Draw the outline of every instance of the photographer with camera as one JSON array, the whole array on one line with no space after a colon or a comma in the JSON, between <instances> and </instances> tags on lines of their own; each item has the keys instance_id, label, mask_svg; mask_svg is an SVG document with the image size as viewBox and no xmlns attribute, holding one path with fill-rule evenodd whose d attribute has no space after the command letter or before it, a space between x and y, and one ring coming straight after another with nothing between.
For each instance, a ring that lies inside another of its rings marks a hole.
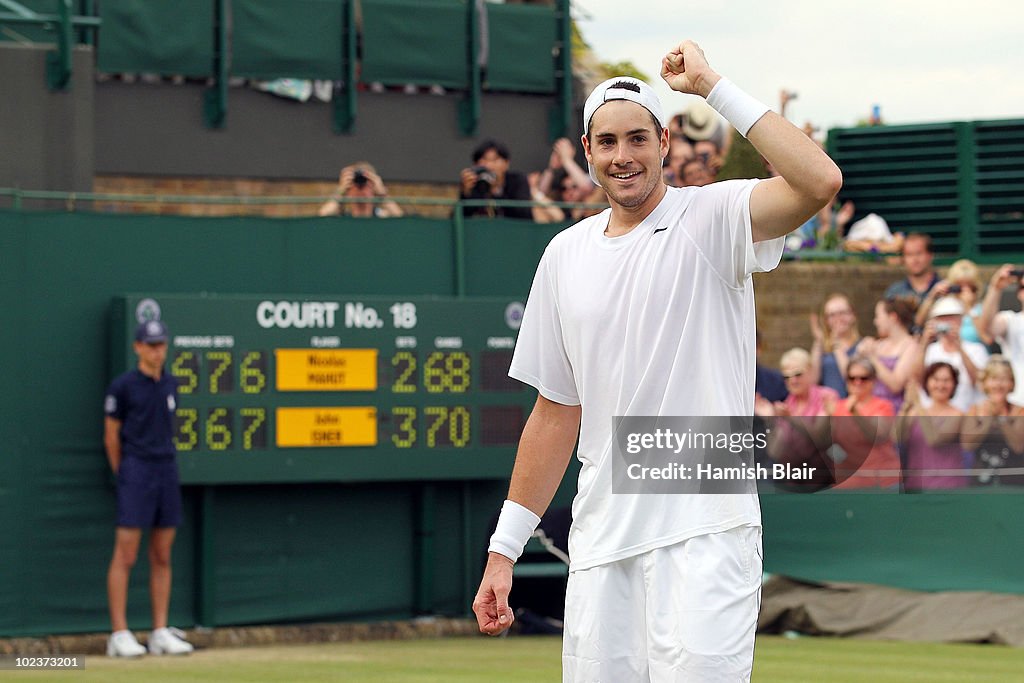
<instances>
[{"instance_id":1,"label":"photographer with camera","mask_svg":"<svg viewBox=\"0 0 1024 683\"><path fill-rule=\"evenodd\" d=\"M375 217L380 218L401 217L404 213L397 203L389 200L380 202L360 201L349 201L354 199L387 198L387 190L381 178L371 164L361 161L345 167L340 171L338 187L333 197L321 206L318 213L320 217L339 215L358 217Z\"/></svg>"},{"instance_id":2,"label":"photographer with camera","mask_svg":"<svg viewBox=\"0 0 1024 683\"><path fill-rule=\"evenodd\" d=\"M947 362L958 371L959 383L949 404L964 412L984 397L977 385L980 369L984 367L990 355L983 344L961 339L961 324L965 311L963 303L957 296L947 296L938 300L932 307L918 343L918 355L915 365L915 379L922 384L925 368L939 362ZM922 405L930 406L930 400L923 400Z\"/></svg>"},{"instance_id":3,"label":"photographer with camera","mask_svg":"<svg viewBox=\"0 0 1024 683\"><path fill-rule=\"evenodd\" d=\"M944 278L935 284L922 301L915 318L916 326L920 329L928 319L931 308L938 300L946 296L956 296L964 306L965 314L962 320L961 331L961 339L978 342L989 346L992 342L992 337L978 324L982 310L981 299L981 281L977 265L969 259L959 259L950 266Z\"/></svg>"},{"instance_id":4,"label":"photographer with camera","mask_svg":"<svg viewBox=\"0 0 1024 683\"><path fill-rule=\"evenodd\" d=\"M484 140L474 151L472 156L473 167L461 170L461 182L460 199L495 200L531 200L531 189L527 178L523 174L509 170L510 156L506 145L494 140ZM468 206L463 208L463 215L468 217L475 216L495 217L500 216L529 220L534 218L531 206L502 207L490 203L482 206Z\"/></svg>"},{"instance_id":5,"label":"photographer with camera","mask_svg":"<svg viewBox=\"0 0 1024 683\"><path fill-rule=\"evenodd\" d=\"M1024 312L1008 310L1000 310L1000 299L1004 288L1016 285L1016 299L1024 306L1024 267L1005 264L996 270L991 279L982 304L982 310L977 322L979 329L984 330L999 343L1003 353L1009 359L1016 377L1021 378L1009 396L1009 400L1014 404L1024 406Z\"/></svg>"}]
</instances>

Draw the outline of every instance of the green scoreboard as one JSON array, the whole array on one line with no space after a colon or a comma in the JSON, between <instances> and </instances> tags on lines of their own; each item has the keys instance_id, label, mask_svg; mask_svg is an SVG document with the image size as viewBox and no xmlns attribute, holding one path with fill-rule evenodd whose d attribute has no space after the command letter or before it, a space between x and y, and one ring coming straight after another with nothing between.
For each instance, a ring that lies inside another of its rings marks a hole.
<instances>
[{"instance_id":1,"label":"green scoreboard","mask_svg":"<svg viewBox=\"0 0 1024 683\"><path fill-rule=\"evenodd\" d=\"M174 295L118 296L112 306L112 373L134 368L133 335L137 322L159 317L170 330L166 370L179 380L175 413L175 438L183 483L419 480L508 478L518 440L537 392L507 376L524 303L512 299L351 296Z\"/></svg>"}]
</instances>

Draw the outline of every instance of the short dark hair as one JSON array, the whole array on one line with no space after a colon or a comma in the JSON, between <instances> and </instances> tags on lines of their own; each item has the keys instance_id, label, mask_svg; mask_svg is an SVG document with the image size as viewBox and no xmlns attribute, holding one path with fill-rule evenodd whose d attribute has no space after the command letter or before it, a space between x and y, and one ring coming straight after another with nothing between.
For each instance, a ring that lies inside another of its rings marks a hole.
<instances>
[{"instance_id":1,"label":"short dark hair","mask_svg":"<svg viewBox=\"0 0 1024 683\"><path fill-rule=\"evenodd\" d=\"M936 372L944 368L950 371L953 381L953 393L955 394L959 381L959 373L958 369L949 363L940 361L930 364L925 370L922 382L922 386L926 394L930 395L927 388L927 382Z\"/></svg>"},{"instance_id":2,"label":"short dark hair","mask_svg":"<svg viewBox=\"0 0 1024 683\"><path fill-rule=\"evenodd\" d=\"M507 147L502 143L496 140L488 139L481 142L474 150L472 156L472 161L476 163L490 150L494 150L500 157L506 161L510 160L510 155Z\"/></svg>"},{"instance_id":3,"label":"short dark hair","mask_svg":"<svg viewBox=\"0 0 1024 683\"><path fill-rule=\"evenodd\" d=\"M917 232L910 232L904 239L904 244L912 239L921 240L927 253L933 253L931 236L925 233Z\"/></svg>"}]
</instances>

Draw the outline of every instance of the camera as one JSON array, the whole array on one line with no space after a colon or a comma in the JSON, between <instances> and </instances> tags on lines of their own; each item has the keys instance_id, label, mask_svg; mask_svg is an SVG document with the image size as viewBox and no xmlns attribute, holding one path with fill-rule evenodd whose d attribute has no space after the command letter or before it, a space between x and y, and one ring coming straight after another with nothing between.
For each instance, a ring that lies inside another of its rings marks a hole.
<instances>
[{"instance_id":1,"label":"camera","mask_svg":"<svg viewBox=\"0 0 1024 683\"><path fill-rule=\"evenodd\" d=\"M958 284L950 285L947 290L947 294L952 295L961 293L963 290L962 286Z\"/></svg>"},{"instance_id":2,"label":"camera","mask_svg":"<svg viewBox=\"0 0 1024 683\"><path fill-rule=\"evenodd\" d=\"M1009 271L1010 276L1015 278L1019 280L1024 279L1024 268L1016 268Z\"/></svg>"},{"instance_id":3,"label":"camera","mask_svg":"<svg viewBox=\"0 0 1024 683\"><path fill-rule=\"evenodd\" d=\"M365 186L369 181L369 180L365 173L362 169L355 169L353 176L353 182L354 186L361 188Z\"/></svg>"},{"instance_id":4,"label":"camera","mask_svg":"<svg viewBox=\"0 0 1024 683\"><path fill-rule=\"evenodd\" d=\"M939 323L935 325L935 330L938 335L945 335L950 333L952 328L950 324L946 323Z\"/></svg>"},{"instance_id":5,"label":"camera","mask_svg":"<svg viewBox=\"0 0 1024 683\"><path fill-rule=\"evenodd\" d=\"M490 170L483 166L475 166L470 170L476 175L477 179L472 191L472 196L478 196L480 197L489 195L491 190L497 179L495 174Z\"/></svg>"}]
</instances>

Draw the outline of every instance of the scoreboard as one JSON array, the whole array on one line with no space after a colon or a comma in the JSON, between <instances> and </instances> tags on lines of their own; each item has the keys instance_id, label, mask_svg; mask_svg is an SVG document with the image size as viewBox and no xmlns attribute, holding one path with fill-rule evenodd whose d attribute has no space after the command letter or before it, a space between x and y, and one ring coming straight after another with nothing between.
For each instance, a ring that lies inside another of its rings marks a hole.
<instances>
[{"instance_id":1,"label":"scoreboard","mask_svg":"<svg viewBox=\"0 0 1024 683\"><path fill-rule=\"evenodd\" d=\"M118 374L137 365L131 342L138 322L159 317L170 332L166 370L179 380L174 420L175 440L183 483L418 480L508 478L519 437L537 393L507 376L524 305L513 299L412 297L175 295L117 296L112 304L112 374Z\"/></svg>"}]
</instances>

